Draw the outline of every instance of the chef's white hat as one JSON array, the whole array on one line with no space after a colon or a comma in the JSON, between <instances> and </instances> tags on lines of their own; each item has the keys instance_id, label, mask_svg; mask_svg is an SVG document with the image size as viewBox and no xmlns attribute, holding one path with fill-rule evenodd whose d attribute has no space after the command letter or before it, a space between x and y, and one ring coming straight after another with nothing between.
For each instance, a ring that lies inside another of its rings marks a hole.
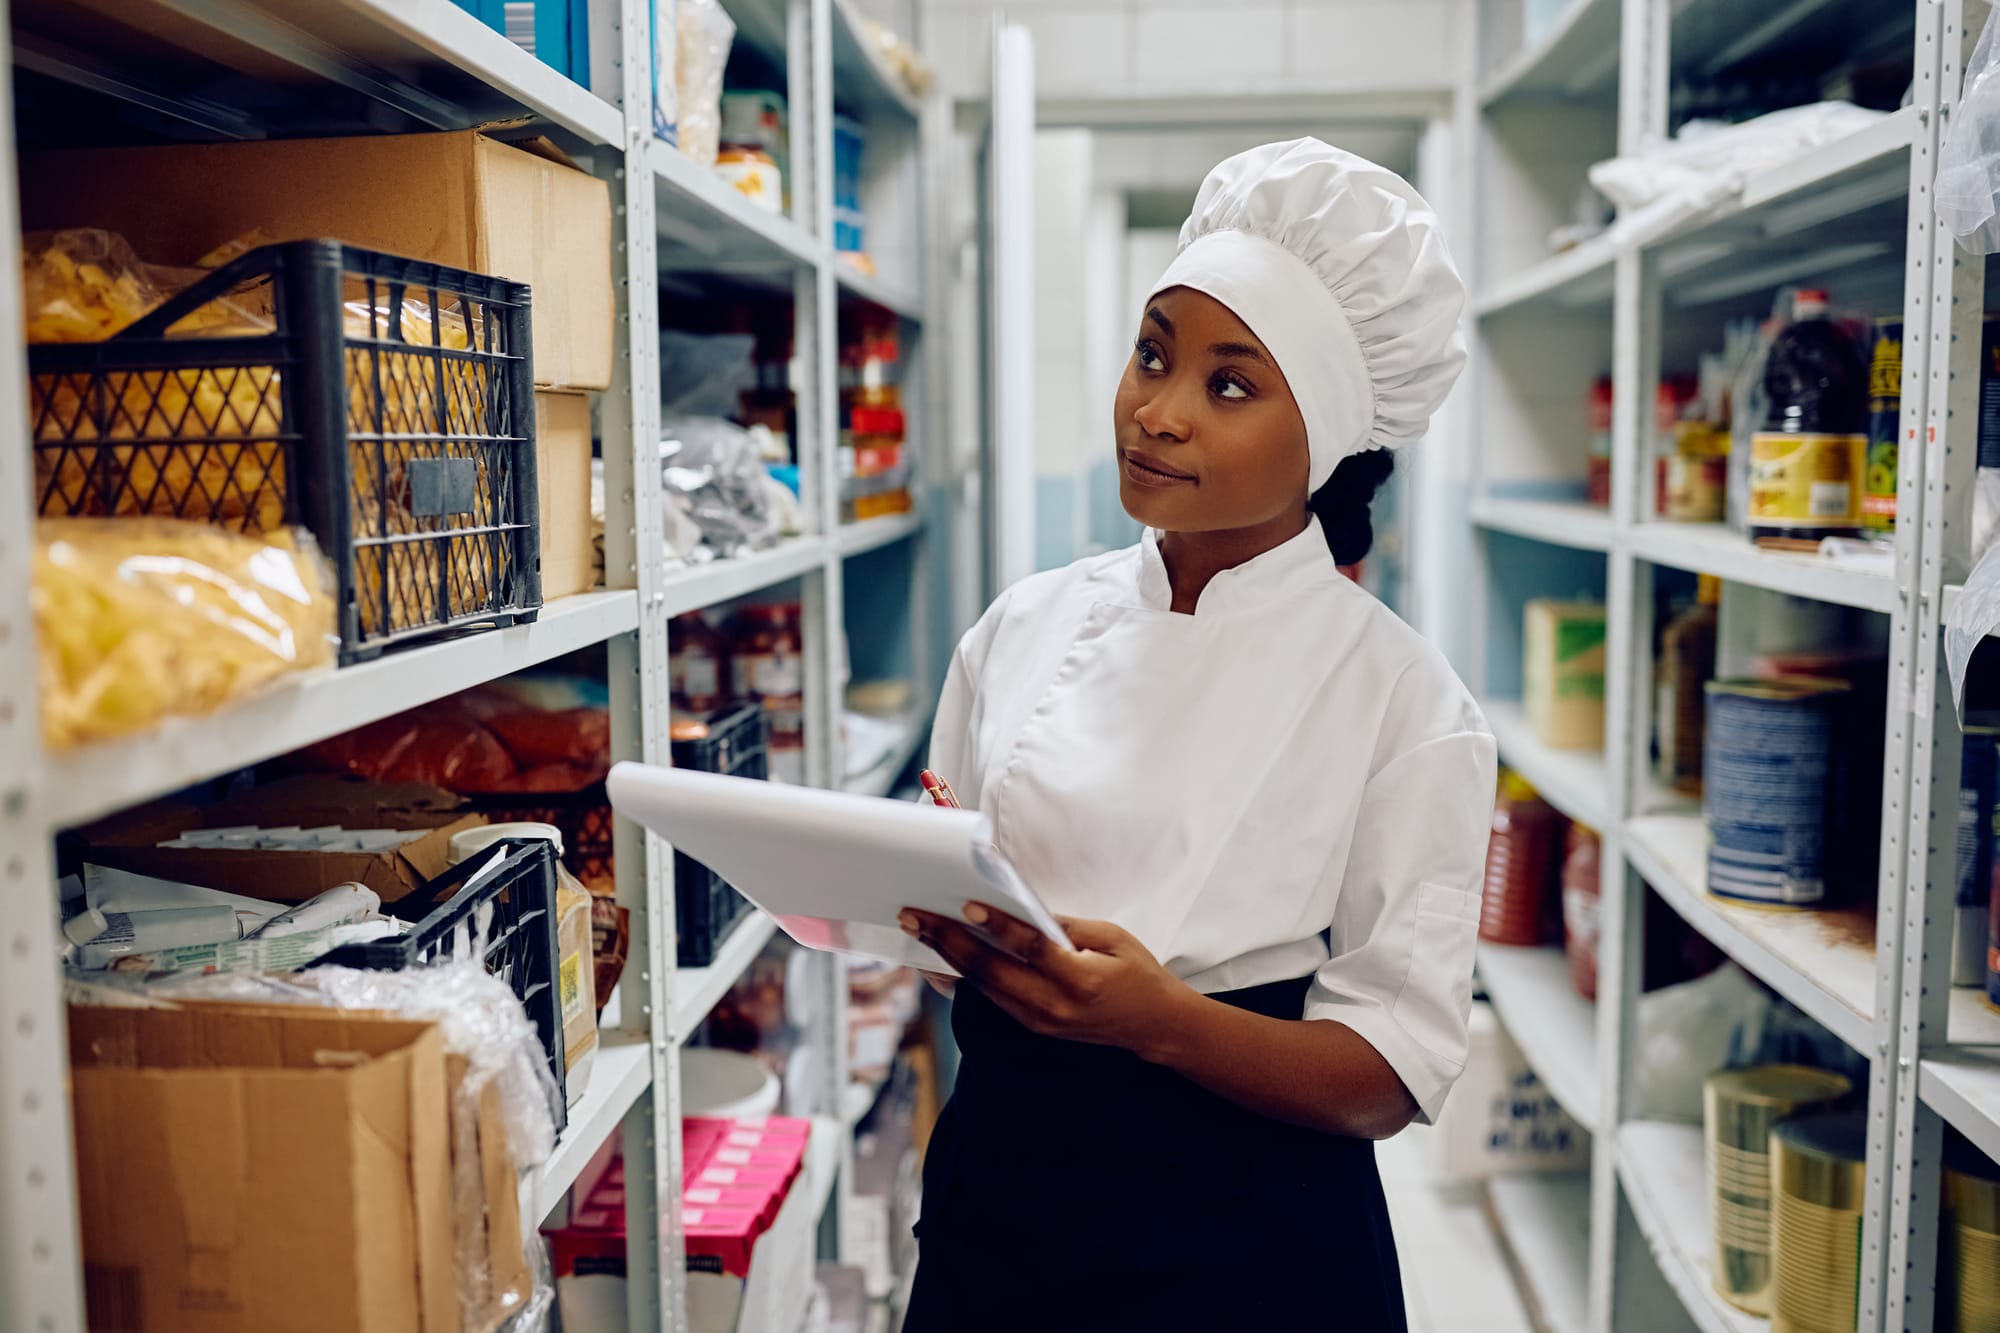
<instances>
[{"instance_id":1,"label":"chef's white hat","mask_svg":"<svg viewBox=\"0 0 2000 1333\"><path fill-rule=\"evenodd\" d=\"M1216 298L1246 323L1274 356L1302 412L1308 435L1311 489L1321 487L1344 457L1375 447L1400 447L1419 438L1467 360L1459 320L1466 293L1430 207L1401 176L1311 137L1256 147L1226 160L1210 171L1179 237L1180 249L1151 295L1182 285Z\"/></svg>"}]
</instances>

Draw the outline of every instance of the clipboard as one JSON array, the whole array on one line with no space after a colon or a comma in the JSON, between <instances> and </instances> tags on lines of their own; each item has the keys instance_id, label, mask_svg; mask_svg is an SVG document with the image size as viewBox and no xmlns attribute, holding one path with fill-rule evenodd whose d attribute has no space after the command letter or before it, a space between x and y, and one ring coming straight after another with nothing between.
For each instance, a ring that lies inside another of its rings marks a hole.
<instances>
[{"instance_id":1,"label":"clipboard","mask_svg":"<svg viewBox=\"0 0 2000 1333\"><path fill-rule=\"evenodd\" d=\"M1075 949L1050 912L993 844L991 823L980 813L630 762L615 764L606 781L612 807L718 873L802 946L955 975L940 956L903 932L896 917L904 907L916 908L961 921L965 904L976 899L1027 921L1064 949Z\"/></svg>"}]
</instances>

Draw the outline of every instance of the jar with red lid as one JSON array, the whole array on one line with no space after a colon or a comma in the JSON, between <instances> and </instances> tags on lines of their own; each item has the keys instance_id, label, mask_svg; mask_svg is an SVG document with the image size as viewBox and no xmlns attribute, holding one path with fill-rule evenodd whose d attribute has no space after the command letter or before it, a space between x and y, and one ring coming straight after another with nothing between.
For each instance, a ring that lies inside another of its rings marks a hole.
<instances>
[{"instance_id":1,"label":"jar with red lid","mask_svg":"<svg viewBox=\"0 0 2000 1333\"><path fill-rule=\"evenodd\" d=\"M1573 986L1585 999L1596 1000L1601 898L1601 841L1594 831L1580 824L1570 824L1562 873L1562 893L1564 938Z\"/></svg>"},{"instance_id":2,"label":"jar with red lid","mask_svg":"<svg viewBox=\"0 0 2000 1333\"><path fill-rule=\"evenodd\" d=\"M697 612L675 617L669 628L670 658L670 687L673 706L685 712L704 716L719 710L729 703L731 678L728 641L704 616Z\"/></svg>"},{"instance_id":3,"label":"jar with red lid","mask_svg":"<svg viewBox=\"0 0 2000 1333\"><path fill-rule=\"evenodd\" d=\"M1561 937L1558 891L1559 852L1565 820L1518 775L1508 771L1503 777L1492 820L1480 914L1479 938L1492 943L1530 947L1550 943Z\"/></svg>"}]
</instances>

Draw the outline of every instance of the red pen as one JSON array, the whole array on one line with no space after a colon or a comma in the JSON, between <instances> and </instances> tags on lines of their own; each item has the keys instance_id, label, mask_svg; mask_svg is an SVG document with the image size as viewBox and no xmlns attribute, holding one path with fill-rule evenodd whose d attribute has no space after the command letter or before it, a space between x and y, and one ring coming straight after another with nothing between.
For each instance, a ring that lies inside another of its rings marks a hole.
<instances>
[{"instance_id":1,"label":"red pen","mask_svg":"<svg viewBox=\"0 0 2000 1333\"><path fill-rule=\"evenodd\" d=\"M919 779L925 791L938 807L957 809L961 808L951 788L945 780L929 769L920 771Z\"/></svg>"}]
</instances>

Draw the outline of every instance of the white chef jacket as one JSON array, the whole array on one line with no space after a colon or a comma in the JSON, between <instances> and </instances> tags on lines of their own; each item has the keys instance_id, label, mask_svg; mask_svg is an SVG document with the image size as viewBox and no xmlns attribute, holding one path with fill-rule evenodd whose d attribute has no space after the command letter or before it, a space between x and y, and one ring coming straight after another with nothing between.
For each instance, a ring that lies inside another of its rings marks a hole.
<instances>
[{"instance_id":1,"label":"white chef jacket","mask_svg":"<svg viewBox=\"0 0 2000 1333\"><path fill-rule=\"evenodd\" d=\"M1364 1037L1398 1073L1429 1123L1465 1062L1480 888L1495 788L1496 746L1476 706L1437 650L1375 599L1338 572L1316 519L1296 538L1210 580L1192 616L1171 612L1171 585L1153 531L1137 546L1032 577L1005 591L957 647L942 696L930 760L966 805L989 815L999 849L1055 913L1116 922L1198 992L1217 993L1313 974L1303 1018L1339 1020Z\"/></svg>"}]
</instances>

